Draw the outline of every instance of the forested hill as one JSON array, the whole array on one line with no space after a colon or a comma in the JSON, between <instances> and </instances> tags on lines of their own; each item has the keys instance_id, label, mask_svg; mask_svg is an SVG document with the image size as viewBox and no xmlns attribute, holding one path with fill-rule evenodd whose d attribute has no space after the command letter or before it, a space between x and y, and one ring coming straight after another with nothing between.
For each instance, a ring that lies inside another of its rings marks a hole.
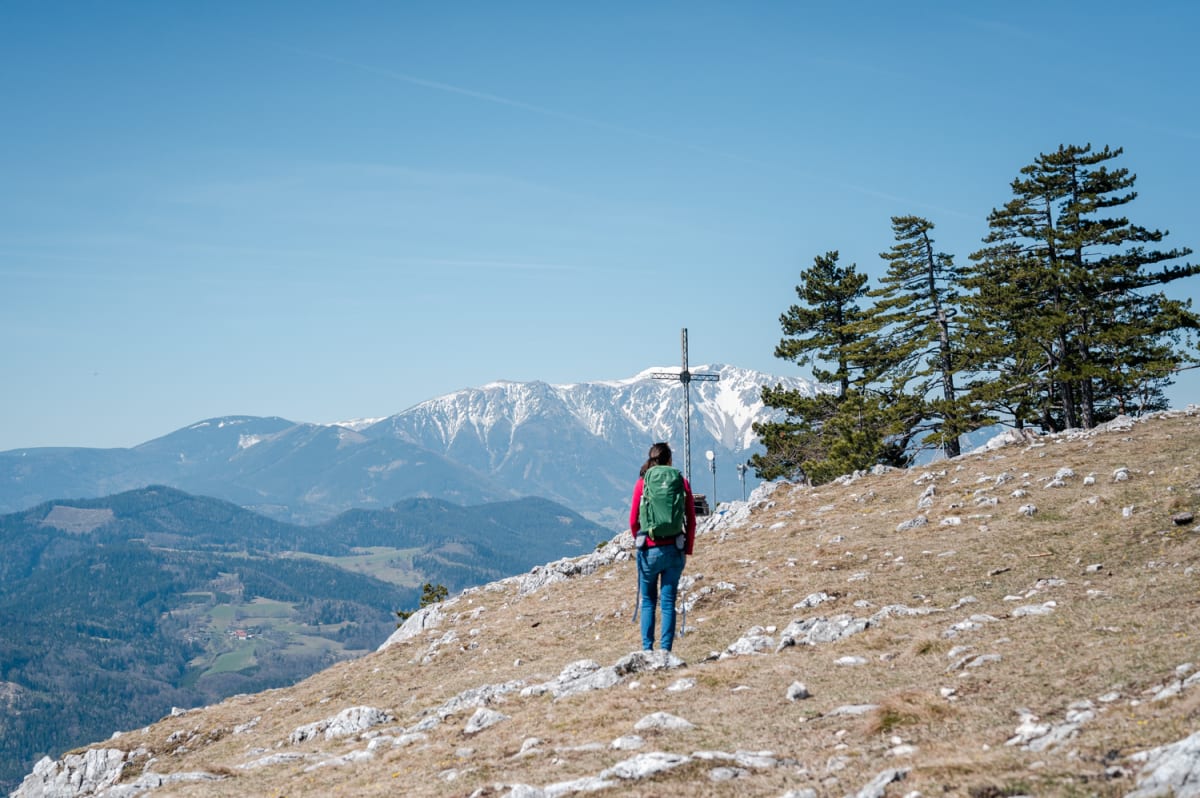
<instances>
[{"instance_id":1,"label":"forested hill","mask_svg":"<svg viewBox=\"0 0 1200 798\"><path fill-rule=\"evenodd\" d=\"M319 526L306 527L277 522L226 502L158 486L98 499L50 502L0 518L0 790L7 794L38 758L160 718L174 707L197 706L234 694L289 684L335 662L375 648L395 628L395 610L415 608L424 581L442 584L455 591L589 549L610 533L557 504L537 499L464 507L437 500L409 500L387 510L347 513Z\"/></svg>"}]
</instances>

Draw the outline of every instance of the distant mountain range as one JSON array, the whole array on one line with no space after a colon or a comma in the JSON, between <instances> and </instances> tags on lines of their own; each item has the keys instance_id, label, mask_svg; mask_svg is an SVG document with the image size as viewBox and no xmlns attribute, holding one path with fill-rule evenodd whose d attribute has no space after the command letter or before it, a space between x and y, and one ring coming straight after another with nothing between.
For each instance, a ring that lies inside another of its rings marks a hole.
<instances>
[{"instance_id":1,"label":"distant mountain range","mask_svg":"<svg viewBox=\"0 0 1200 798\"><path fill-rule=\"evenodd\" d=\"M308 528L273 520L230 503L157 486L97 499L52 501L0 518L0 785L4 795L42 754L59 752L116 730L136 727L164 716L173 706L190 707L228 696L292 683L339 660L373 650L396 628L396 609L416 609L423 581L444 585L452 592L526 571L533 566L591 550L612 533L561 506L537 497L465 507L434 499L407 499L386 510L353 510ZM189 449L199 459L201 446Z\"/></svg>"},{"instance_id":2,"label":"distant mountain range","mask_svg":"<svg viewBox=\"0 0 1200 798\"><path fill-rule=\"evenodd\" d=\"M553 386L543 382L499 382L438 397L367 426L296 423L282 418L236 416L206 420L130 449L40 448L0 451L0 512L14 512L57 497L98 497L157 483L229 501L276 519L315 524L352 508L384 508L407 498L436 498L467 505L525 496L541 496L564 505L612 529L622 529L633 480L651 442L667 439L676 450L676 464L684 470L683 387L676 379L655 379L652 374L679 370L654 367L628 379ZM691 433L694 490L712 494L713 478L703 452L715 451L717 501L742 497L736 466L758 450L752 424L772 416L760 402L761 387L780 383L810 393L816 388L811 382L722 365L696 367L693 371L719 374L720 380L691 383ZM746 473L747 491L755 486L752 473Z\"/></svg>"}]
</instances>

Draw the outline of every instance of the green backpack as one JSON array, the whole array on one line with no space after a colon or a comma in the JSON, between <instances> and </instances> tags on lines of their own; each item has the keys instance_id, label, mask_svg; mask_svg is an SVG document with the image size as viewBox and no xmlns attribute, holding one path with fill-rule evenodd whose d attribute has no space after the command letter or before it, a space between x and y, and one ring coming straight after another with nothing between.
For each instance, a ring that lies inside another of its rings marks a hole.
<instances>
[{"instance_id":1,"label":"green backpack","mask_svg":"<svg viewBox=\"0 0 1200 798\"><path fill-rule=\"evenodd\" d=\"M684 532L686 517L686 498L683 476L678 470L670 466L657 465L648 469L643 476L643 488L639 510L639 524L642 532L656 542L671 539Z\"/></svg>"}]
</instances>

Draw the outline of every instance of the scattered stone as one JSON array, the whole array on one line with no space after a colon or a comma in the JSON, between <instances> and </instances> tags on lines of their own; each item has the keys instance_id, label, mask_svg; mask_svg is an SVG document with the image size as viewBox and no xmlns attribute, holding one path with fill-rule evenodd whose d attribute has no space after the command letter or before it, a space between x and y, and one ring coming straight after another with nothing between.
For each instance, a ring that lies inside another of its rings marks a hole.
<instances>
[{"instance_id":1,"label":"scattered stone","mask_svg":"<svg viewBox=\"0 0 1200 798\"><path fill-rule=\"evenodd\" d=\"M447 618L443 607L450 602L440 602L419 609L406 619L404 623L379 647L378 651L383 651L394 645L422 635L427 631L437 628Z\"/></svg>"},{"instance_id":2,"label":"scattered stone","mask_svg":"<svg viewBox=\"0 0 1200 798\"><path fill-rule=\"evenodd\" d=\"M885 798L887 785L904 780L910 770L905 769L889 769L880 773L855 794L855 798Z\"/></svg>"},{"instance_id":3,"label":"scattered stone","mask_svg":"<svg viewBox=\"0 0 1200 798\"><path fill-rule=\"evenodd\" d=\"M696 685L696 680L693 678L680 678L666 688L666 692L681 692L693 689Z\"/></svg>"},{"instance_id":4,"label":"scattered stone","mask_svg":"<svg viewBox=\"0 0 1200 798\"><path fill-rule=\"evenodd\" d=\"M813 645L831 642L862 632L872 624L871 620L864 618L854 618L847 613L829 618L820 617L809 619L792 621L781 633L781 639L776 651L780 651L786 647L797 645Z\"/></svg>"},{"instance_id":5,"label":"scattered stone","mask_svg":"<svg viewBox=\"0 0 1200 798\"><path fill-rule=\"evenodd\" d=\"M292 732L288 741L294 746L322 735L327 741L360 733L373 726L390 722L395 719L390 713L373 707L361 706L346 709L332 717L299 727Z\"/></svg>"},{"instance_id":6,"label":"scattered stone","mask_svg":"<svg viewBox=\"0 0 1200 798\"><path fill-rule=\"evenodd\" d=\"M748 630L746 634L733 643L720 655L721 660L736 656L759 654L769 650L775 646L775 642L773 638L765 634L765 629L759 625Z\"/></svg>"},{"instance_id":7,"label":"scattered stone","mask_svg":"<svg viewBox=\"0 0 1200 798\"><path fill-rule=\"evenodd\" d=\"M679 766L689 761L689 757L677 754L661 752L649 752L618 763L600 774L601 779L615 777L627 780L636 780L652 776Z\"/></svg>"},{"instance_id":8,"label":"scattered stone","mask_svg":"<svg viewBox=\"0 0 1200 798\"><path fill-rule=\"evenodd\" d=\"M306 759L312 758L310 754L295 752L286 752L273 754L245 763L239 766L242 769L248 770L263 767L268 767L280 764L289 764Z\"/></svg>"},{"instance_id":9,"label":"scattered stone","mask_svg":"<svg viewBox=\"0 0 1200 798\"><path fill-rule=\"evenodd\" d=\"M682 718L669 713L659 711L646 716L635 723L634 731L659 730L686 730L695 728L694 724Z\"/></svg>"},{"instance_id":10,"label":"scattered stone","mask_svg":"<svg viewBox=\"0 0 1200 798\"><path fill-rule=\"evenodd\" d=\"M1172 517L1173 523L1178 526L1185 526L1194 522L1194 513L1185 511L1177 514Z\"/></svg>"},{"instance_id":11,"label":"scattered stone","mask_svg":"<svg viewBox=\"0 0 1200 798\"><path fill-rule=\"evenodd\" d=\"M525 685L524 680L516 680L493 685L486 685L466 690L448 700L434 710L439 719L444 719L463 710L488 705L492 703L502 696L520 689Z\"/></svg>"},{"instance_id":12,"label":"scattered stone","mask_svg":"<svg viewBox=\"0 0 1200 798\"><path fill-rule=\"evenodd\" d=\"M1195 798L1200 795L1200 732L1196 732L1181 740L1129 756L1130 762L1142 765L1136 791L1127 794L1125 798L1152 798L1156 796L1174 795L1178 798Z\"/></svg>"},{"instance_id":13,"label":"scattered stone","mask_svg":"<svg viewBox=\"0 0 1200 798\"><path fill-rule=\"evenodd\" d=\"M922 515L900 523L896 528L896 532L903 532L922 527L928 524L928 518Z\"/></svg>"},{"instance_id":14,"label":"scattered stone","mask_svg":"<svg viewBox=\"0 0 1200 798\"><path fill-rule=\"evenodd\" d=\"M797 681L788 686L786 696L789 701L795 701L808 699L812 696L806 685L801 682Z\"/></svg>"},{"instance_id":15,"label":"scattered stone","mask_svg":"<svg viewBox=\"0 0 1200 798\"><path fill-rule=\"evenodd\" d=\"M838 658L834 662L835 665L844 666L858 666L866 664L867 660L860 656L849 655Z\"/></svg>"},{"instance_id":16,"label":"scattered stone","mask_svg":"<svg viewBox=\"0 0 1200 798\"><path fill-rule=\"evenodd\" d=\"M591 660L579 660L567 665L554 681L529 686L521 689L520 696L525 697L542 695L548 692L554 695L555 700L594 690L611 688L620 682L622 678L614 666L603 667Z\"/></svg>"},{"instance_id":17,"label":"scattered stone","mask_svg":"<svg viewBox=\"0 0 1200 798\"><path fill-rule=\"evenodd\" d=\"M1129 480L1130 476L1130 472L1128 468L1124 467L1118 467L1113 473L1112 478L1114 482L1123 482Z\"/></svg>"},{"instance_id":18,"label":"scattered stone","mask_svg":"<svg viewBox=\"0 0 1200 798\"><path fill-rule=\"evenodd\" d=\"M1023 504L1018 509L1018 513L1027 517L1031 517L1037 513L1037 509L1035 505L1031 504Z\"/></svg>"},{"instance_id":19,"label":"scattered stone","mask_svg":"<svg viewBox=\"0 0 1200 798\"><path fill-rule=\"evenodd\" d=\"M96 793L115 784L121 776L126 764L127 752L117 749L89 749L80 754L66 754L60 761L44 757L36 763L31 773L24 778L20 787L9 798L41 798L41 796L88 795Z\"/></svg>"},{"instance_id":20,"label":"scattered stone","mask_svg":"<svg viewBox=\"0 0 1200 798\"><path fill-rule=\"evenodd\" d=\"M237 735L247 733L255 728L261 720L261 716L257 716L246 723L237 725L234 728L232 734Z\"/></svg>"},{"instance_id":21,"label":"scattered stone","mask_svg":"<svg viewBox=\"0 0 1200 798\"><path fill-rule=\"evenodd\" d=\"M610 748L617 750L636 750L644 747L645 743L644 739L637 735L625 735L612 741Z\"/></svg>"},{"instance_id":22,"label":"scattered stone","mask_svg":"<svg viewBox=\"0 0 1200 798\"><path fill-rule=\"evenodd\" d=\"M479 707L468 721L463 730L464 733L469 735L477 733L508 719L510 717L497 711L484 707Z\"/></svg>"},{"instance_id":23,"label":"scattered stone","mask_svg":"<svg viewBox=\"0 0 1200 798\"><path fill-rule=\"evenodd\" d=\"M864 715L878 708L877 704L854 704L850 705L842 705L826 713L826 716L855 716Z\"/></svg>"},{"instance_id":24,"label":"scattered stone","mask_svg":"<svg viewBox=\"0 0 1200 798\"><path fill-rule=\"evenodd\" d=\"M686 663L669 651L657 650L650 651L640 650L631 653L617 661L613 667L618 676L623 676L635 673L642 673L673 669L684 667Z\"/></svg>"},{"instance_id":25,"label":"scattered stone","mask_svg":"<svg viewBox=\"0 0 1200 798\"><path fill-rule=\"evenodd\" d=\"M165 774L160 774L151 772L143 773L132 782L115 785L102 792L103 798L138 798L146 795L160 787L183 783L206 782L222 780L223 776L202 771Z\"/></svg>"},{"instance_id":26,"label":"scattered stone","mask_svg":"<svg viewBox=\"0 0 1200 798\"><path fill-rule=\"evenodd\" d=\"M1010 615L1015 618L1033 616L1047 615L1053 613L1057 605L1056 601L1048 601L1039 605L1025 605L1015 608Z\"/></svg>"},{"instance_id":27,"label":"scattered stone","mask_svg":"<svg viewBox=\"0 0 1200 798\"><path fill-rule=\"evenodd\" d=\"M1071 705L1068 709L1064 722L1058 724L1040 723L1038 717L1027 710L1018 710L1021 720L1013 736L1004 745L1015 746L1035 752L1040 752L1060 745L1076 735L1080 726L1094 718L1095 714L1090 701L1082 701Z\"/></svg>"}]
</instances>

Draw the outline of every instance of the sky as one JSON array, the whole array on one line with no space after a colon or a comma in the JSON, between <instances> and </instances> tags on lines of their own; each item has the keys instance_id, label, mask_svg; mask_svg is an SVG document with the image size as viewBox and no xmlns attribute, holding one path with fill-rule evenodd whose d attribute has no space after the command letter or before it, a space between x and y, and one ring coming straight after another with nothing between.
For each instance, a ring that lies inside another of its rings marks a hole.
<instances>
[{"instance_id":1,"label":"sky","mask_svg":"<svg viewBox=\"0 0 1200 798\"><path fill-rule=\"evenodd\" d=\"M1125 208L1133 222L1169 232L1163 246L1199 248L1200 69L1194 56L1200 5L1186 2L625 2L108 2L0 1L0 450L39 446L129 447L210 417L245 414L321 423L394 414L432 397L498 380L568 383L623 378L680 361L680 329L688 328L691 366L724 363L790 377L812 373L773 354L802 271L828 249L877 279L895 215L916 214L933 221L937 247L965 265L985 234L987 214L1007 201L1020 168L1064 143L1125 148L1117 164L1136 172L1139 197ZM1168 395L1176 406L1200 401L1200 368L1183 373ZM1200 296L1200 277L1172 285L1173 297Z\"/></svg>"}]
</instances>

